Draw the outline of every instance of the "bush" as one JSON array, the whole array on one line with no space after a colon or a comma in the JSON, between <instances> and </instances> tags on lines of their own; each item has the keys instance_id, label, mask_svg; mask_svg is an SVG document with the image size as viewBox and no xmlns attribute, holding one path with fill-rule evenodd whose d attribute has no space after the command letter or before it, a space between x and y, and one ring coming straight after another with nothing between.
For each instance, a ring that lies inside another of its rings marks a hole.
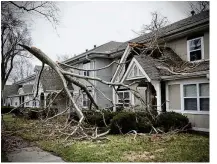
<instances>
[{"instance_id":1,"label":"bush","mask_svg":"<svg viewBox=\"0 0 217 164\"><path fill-rule=\"evenodd\" d=\"M83 115L84 113L86 123L90 124L91 125L95 125L99 127L105 127L105 124L103 120L103 116L100 112L92 111L83 111ZM117 113L118 112L115 112L103 111L104 115L104 118L107 125L109 125L112 119ZM71 112L70 117L70 118L75 120L78 121L79 121L79 119L76 113L75 112Z\"/></svg>"},{"instance_id":2,"label":"bush","mask_svg":"<svg viewBox=\"0 0 217 164\"><path fill-rule=\"evenodd\" d=\"M15 107L9 106L1 106L1 114L4 114L9 112Z\"/></svg>"},{"instance_id":3,"label":"bush","mask_svg":"<svg viewBox=\"0 0 217 164\"><path fill-rule=\"evenodd\" d=\"M165 113L161 113L157 118L157 122L156 120L157 127L163 128L164 131L167 132L171 130L182 128L188 124L189 124L189 119L185 116L181 114L173 112L163 112ZM190 128L190 127L191 126L187 127Z\"/></svg>"},{"instance_id":4,"label":"bush","mask_svg":"<svg viewBox=\"0 0 217 164\"><path fill-rule=\"evenodd\" d=\"M136 113L137 122L136 124L138 132L141 133L148 133L150 132L152 127L151 127L153 123L154 125L154 121L151 117L150 114L149 114L145 112L136 112L135 115Z\"/></svg>"},{"instance_id":5,"label":"bush","mask_svg":"<svg viewBox=\"0 0 217 164\"><path fill-rule=\"evenodd\" d=\"M27 119L33 119L46 118L46 117L48 113L48 117L51 117L55 115L58 111L58 109L56 108L50 108L49 113L47 108L47 110L45 110L42 108L23 108L24 117Z\"/></svg>"},{"instance_id":6,"label":"bush","mask_svg":"<svg viewBox=\"0 0 217 164\"><path fill-rule=\"evenodd\" d=\"M121 130L122 133L126 133L130 131L131 130L137 130L136 121L136 117L135 113L131 112L121 112L119 113L113 117L113 118L110 125L110 129L111 129L110 133L113 134L119 134Z\"/></svg>"},{"instance_id":7,"label":"bush","mask_svg":"<svg viewBox=\"0 0 217 164\"><path fill-rule=\"evenodd\" d=\"M9 112L14 108L16 107L11 106L7 107L9 106L2 106L1 109L1 114L4 114ZM19 107L15 109L10 113L16 114L14 115L18 116L23 116L22 110L23 109Z\"/></svg>"}]
</instances>

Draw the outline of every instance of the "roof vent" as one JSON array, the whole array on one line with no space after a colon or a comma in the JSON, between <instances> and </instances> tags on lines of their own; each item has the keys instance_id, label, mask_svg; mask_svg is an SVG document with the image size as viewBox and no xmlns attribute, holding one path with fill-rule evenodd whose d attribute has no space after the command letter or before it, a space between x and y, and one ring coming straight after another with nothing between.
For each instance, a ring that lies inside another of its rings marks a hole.
<instances>
[{"instance_id":1,"label":"roof vent","mask_svg":"<svg viewBox=\"0 0 217 164\"><path fill-rule=\"evenodd\" d=\"M86 49L86 53L88 50L89 49Z\"/></svg>"},{"instance_id":2,"label":"roof vent","mask_svg":"<svg viewBox=\"0 0 217 164\"><path fill-rule=\"evenodd\" d=\"M94 48L96 48L96 45L94 45Z\"/></svg>"},{"instance_id":3,"label":"roof vent","mask_svg":"<svg viewBox=\"0 0 217 164\"><path fill-rule=\"evenodd\" d=\"M191 12L192 17L194 14L195 16L195 11L193 9Z\"/></svg>"}]
</instances>

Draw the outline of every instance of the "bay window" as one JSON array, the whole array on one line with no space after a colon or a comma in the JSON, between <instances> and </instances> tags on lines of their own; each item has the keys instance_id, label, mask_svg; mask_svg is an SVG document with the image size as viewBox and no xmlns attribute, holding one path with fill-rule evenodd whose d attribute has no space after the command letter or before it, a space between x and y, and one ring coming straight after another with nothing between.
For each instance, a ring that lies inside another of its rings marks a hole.
<instances>
[{"instance_id":1,"label":"bay window","mask_svg":"<svg viewBox=\"0 0 217 164\"><path fill-rule=\"evenodd\" d=\"M184 110L197 111L209 111L209 83L200 83L198 84L189 84L183 85L183 92L184 106Z\"/></svg>"}]
</instances>

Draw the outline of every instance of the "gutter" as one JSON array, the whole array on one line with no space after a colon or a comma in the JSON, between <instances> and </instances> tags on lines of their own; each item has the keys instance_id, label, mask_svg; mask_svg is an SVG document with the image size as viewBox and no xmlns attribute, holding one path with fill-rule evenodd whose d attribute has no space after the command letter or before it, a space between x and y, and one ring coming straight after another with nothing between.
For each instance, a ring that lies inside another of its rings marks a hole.
<instances>
[{"instance_id":1,"label":"gutter","mask_svg":"<svg viewBox=\"0 0 217 164\"><path fill-rule=\"evenodd\" d=\"M165 76L161 76L161 80L169 80L167 81L172 80L181 79L195 77L207 77L208 79L209 74L209 70L207 71L202 71L198 72L190 73L187 75L179 75Z\"/></svg>"},{"instance_id":2,"label":"gutter","mask_svg":"<svg viewBox=\"0 0 217 164\"><path fill-rule=\"evenodd\" d=\"M181 28L171 31L170 31L164 35L159 38L159 39L163 39L162 38L166 40L167 41L177 38L192 32L195 31L206 29L208 27L209 29L209 24L207 24L209 21L208 17L207 19L205 19L201 21L199 22L201 23L197 23L193 25L191 25L191 24ZM127 46L126 44L126 46L119 50L110 54L113 58L118 56L120 55L115 56L116 54L125 50ZM138 41L138 43L144 43L149 41L150 39L149 38L142 40ZM128 42L130 42L129 40Z\"/></svg>"},{"instance_id":3,"label":"gutter","mask_svg":"<svg viewBox=\"0 0 217 164\"><path fill-rule=\"evenodd\" d=\"M28 94L16 95L7 96L7 98L19 97L22 96L33 95L33 93L26 93Z\"/></svg>"}]
</instances>

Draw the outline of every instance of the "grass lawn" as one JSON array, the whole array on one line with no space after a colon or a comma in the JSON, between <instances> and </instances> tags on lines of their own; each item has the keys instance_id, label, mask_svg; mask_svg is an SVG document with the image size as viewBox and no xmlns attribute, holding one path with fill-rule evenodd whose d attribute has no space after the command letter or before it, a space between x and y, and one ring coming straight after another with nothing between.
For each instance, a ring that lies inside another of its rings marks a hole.
<instances>
[{"instance_id":1,"label":"grass lawn","mask_svg":"<svg viewBox=\"0 0 217 164\"><path fill-rule=\"evenodd\" d=\"M4 117L5 123L6 121L7 130L12 130L28 129L23 131L18 132L15 134L24 138L35 142L43 149L54 153L62 157L65 161L72 162L139 162L209 162L209 137L195 134L179 134L168 136L166 138L153 141L150 136L140 136L136 137L136 140L133 139L134 135L109 135L108 137L111 141L97 141L93 142L89 141L74 141L69 139L64 145L63 142L64 138L51 138L47 137L45 138L36 133L41 129L33 130L28 130L31 126L35 125L33 120L15 119L9 115Z\"/></svg>"}]
</instances>

